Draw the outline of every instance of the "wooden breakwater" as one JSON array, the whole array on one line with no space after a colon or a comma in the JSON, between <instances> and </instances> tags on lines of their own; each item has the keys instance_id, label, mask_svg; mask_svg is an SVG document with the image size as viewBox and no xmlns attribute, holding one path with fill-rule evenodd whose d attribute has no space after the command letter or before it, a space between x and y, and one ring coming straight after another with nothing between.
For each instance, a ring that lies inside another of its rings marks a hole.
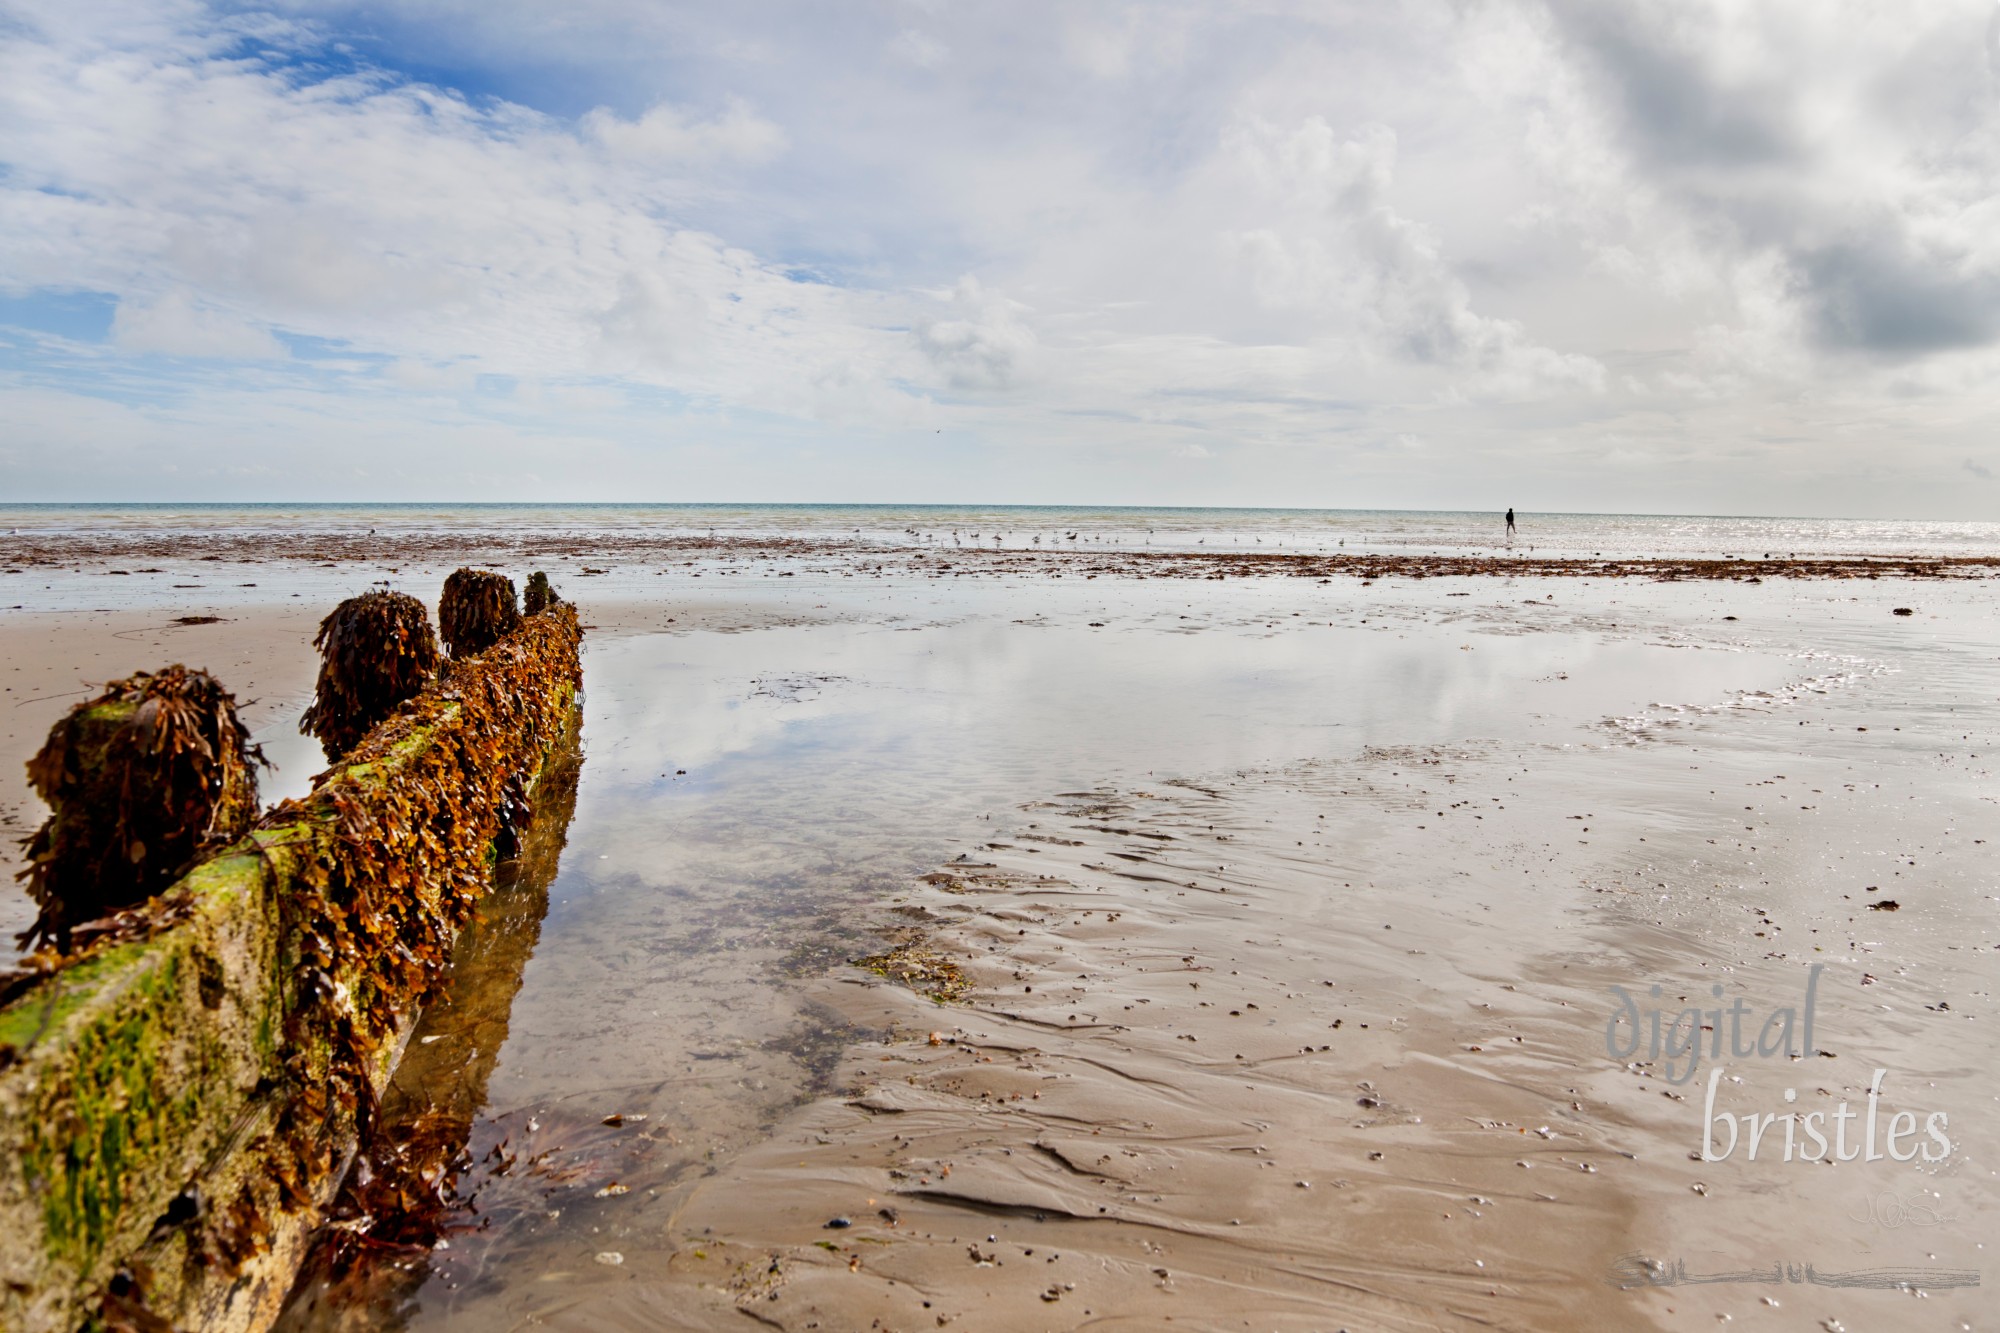
<instances>
[{"instance_id":1,"label":"wooden breakwater","mask_svg":"<svg viewBox=\"0 0 2000 1333\"><path fill-rule=\"evenodd\" d=\"M446 977L453 941L533 814L535 779L573 731L580 686L579 628L573 606L554 605L479 654L457 660L323 776L310 796L274 808L251 833L196 866L139 913L123 938L107 939L0 1006L0 1328L30 1330L114 1327L237 1330L266 1326L281 1305L310 1233L369 1123L416 1015Z\"/></svg>"}]
</instances>

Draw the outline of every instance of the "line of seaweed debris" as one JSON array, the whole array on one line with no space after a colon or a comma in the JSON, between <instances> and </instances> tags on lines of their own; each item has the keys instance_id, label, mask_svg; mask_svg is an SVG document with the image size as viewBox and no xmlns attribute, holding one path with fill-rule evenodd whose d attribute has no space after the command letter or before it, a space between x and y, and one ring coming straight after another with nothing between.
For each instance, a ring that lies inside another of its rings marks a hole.
<instances>
[{"instance_id":1,"label":"line of seaweed debris","mask_svg":"<svg viewBox=\"0 0 2000 1333\"><path fill-rule=\"evenodd\" d=\"M75 568L112 560L316 563L335 567L389 562L500 564L526 561L595 560L664 567L712 559L822 562L814 572L901 572L935 575L1227 578L1262 577L1388 579L1467 578L1634 578L1658 581L1725 581L1757 583L1767 579L1980 579L2000 575L2000 556L1933 556L1887 553L1753 558L1664 556L1613 557L1503 553L1449 554L1153 551L1147 550L1055 551L1017 547L944 549L846 539L657 533L524 533L430 534L226 533L146 534L93 533L0 536L0 562L10 569Z\"/></svg>"}]
</instances>

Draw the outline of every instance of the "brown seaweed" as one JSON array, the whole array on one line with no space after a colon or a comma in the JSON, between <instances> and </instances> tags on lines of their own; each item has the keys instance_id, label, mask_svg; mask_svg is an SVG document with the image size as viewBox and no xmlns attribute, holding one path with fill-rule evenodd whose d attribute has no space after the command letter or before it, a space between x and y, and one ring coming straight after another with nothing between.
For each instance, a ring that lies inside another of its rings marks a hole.
<instances>
[{"instance_id":1,"label":"brown seaweed","mask_svg":"<svg viewBox=\"0 0 2000 1333\"><path fill-rule=\"evenodd\" d=\"M438 607L441 635L454 659L479 653L519 627L521 619L514 583L504 575L488 570L460 568L447 578Z\"/></svg>"},{"instance_id":2,"label":"brown seaweed","mask_svg":"<svg viewBox=\"0 0 2000 1333\"><path fill-rule=\"evenodd\" d=\"M27 844L28 867L18 874L41 909L34 923L17 938L25 948L49 942L66 954L74 928L147 900L170 885L200 857L247 832L258 811L257 766L265 761L241 724L232 695L207 673L176 664L156 673L142 673L108 684L98 697L75 707L53 727L44 746L27 765L29 782L53 812Z\"/></svg>"},{"instance_id":3,"label":"brown seaweed","mask_svg":"<svg viewBox=\"0 0 2000 1333\"><path fill-rule=\"evenodd\" d=\"M421 690L437 672L440 656L426 607L415 598L404 593L376 590L343 601L322 622L313 643L324 655L312 702L298 724L301 733L318 737L329 760L336 760L355 746L366 733Z\"/></svg>"},{"instance_id":4,"label":"brown seaweed","mask_svg":"<svg viewBox=\"0 0 2000 1333\"><path fill-rule=\"evenodd\" d=\"M298 980L286 1021L287 1081L293 1094L279 1123L299 1178L277 1183L286 1205L300 1207L337 1163L321 1128L332 1120L351 1122L366 1140L377 1112L370 1070L395 1042L408 1015L421 1009L449 979L451 944L492 881L491 851L511 820L521 774L540 767L543 746L561 734L580 677L577 655L579 628L572 608L541 616L480 659L449 662L434 683L361 742L304 802L286 802L262 821L272 831L295 826L303 816L331 835L319 854L300 867L284 905L289 972ZM361 797L351 776L392 760L400 766L400 780Z\"/></svg>"},{"instance_id":5,"label":"brown seaweed","mask_svg":"<svg viewBox=\"0 0 2000 1333\"><path fill-rule=\"evenodd\" d=\"M582 757L576 729L569 730L536 781L519 857L497 865L495 890L483 900L453 950L449 1002L428 1009L383 1096L374 1131L360 1149L317 1231L277 1330L338 1326L403 1327L399 1313L431 1274L428 1253L442 1237L478 1231L549 1206L546 1192L563 1186L566 1163L527 1145L534 1129L521 1127L522 1145L504 1139L476 1159L468 1149L508 1027L511 1007L536 944L567 837Z\"/></svg>"},{"instance_id":6,"label":"brown seaweed","mask_svg":"<svg viewBox=\"0 0 2000 1333\"><path fill-rule=\"evenodd\" d=\"M1633 578L1654 580L1887 579L1957 580L2000 577L2000 555L1838 554L1763 555L1746 558L1660 555L1625 558L1509 551L1467 553L1094 550L912 547L903 543L797 535L711 534L667 528L641 531L606 530L567 533L559 542L532 528L511 532L237 532L227 531L139 532L120 530L0 533L0 560L17 567L60 567L119 560L192 560L353 564L361 568L385 562L600 560L664 569L702 559L775 561L816 572L863 567L900 570L930 577L1043 575L1211 579L1252 576L1369 579L1404 577Z\"/></svg>"}]
</instances>

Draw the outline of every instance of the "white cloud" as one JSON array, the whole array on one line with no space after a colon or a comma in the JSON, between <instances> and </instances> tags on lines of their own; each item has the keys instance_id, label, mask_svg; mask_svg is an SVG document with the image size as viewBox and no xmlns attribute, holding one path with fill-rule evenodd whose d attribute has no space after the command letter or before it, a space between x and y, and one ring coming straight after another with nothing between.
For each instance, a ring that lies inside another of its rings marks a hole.
<instances>
[{"instance_id":1,"label":"white cloud","mask_svg":"<svg viewBox=\"0 0 2000 1333\"><path fill-rule=\"evenodd\" d=\"M1070 63L1100 79L1117 80L1179 65L1184 59L1194 15L1187 9L1169 6L1127 5L1115 9L1108 6L1064 6L1060 16L1062 48Z\"/></svg>"},{"instance_id":2,"label":"white cloud","mask_svg":"<svg viewBox=\"0 0 2000 1333\"><path fill-rule=\"evenodd\" d=\"M220 309L201 305L186 291L173 291L143 304L130 298L120 301L112 323L112 340L122 351L184 357L257 360L285 358L289 353L267 327Z\"/></svg>"},{"instance_id":3,"label":"white cloud","mask_svg":"<svg viewBox=\"0 0 2000 1333\"><path fill-rule=\"evenodd\" d=\"M306 83L282 67L219 52L224 38L198 25L133 50L129 35L91 30L10 43L0 55L0 113L9 177L0 188L0 283L17 290L46 284L121 293L115 343L124 350L244 357L283 355L265 323L415 364L543 377L614 372L746 406L798 403L792 380L892 344L869 294L794 281L776 267L674 220L714 191L705 174L720 164L751 165L781 148L783 135L737 100L708 120L662 105L631 121L593 110L574 128L510 104L479 105L433 88L363 75Z\"/></svg>"},{"instance_id":4,"label":"white cloud","mask_svg":"<svg viewBox=\"0 0 2000 1333\"><path fill-rule=\"evenodd\" d=\"M470 365L433 363L420 360L399 359L384 367L383 376L400 387L420 392L451 394L465 393L473 389L476 383L476 373Z\"/></svg>"},{"instance_id":5,"label":"white cloud","mask_svg":"<svg viewBox=\"0 0 2000 1333\"><path fill-rule=\"evenodd\" d=\"M644 161L664 161L685 164L703 164L720 161L760 162L778 154L788 143L782 128L755 114L741 99L733 99L721 115L707 120L698 119L686 111L664 103L656 105L635 120L623 120L606 108L596 108L582 118L582 129L612 153Z\"/></svg>"},{"instance_id":6,"label":"white cloud","mask_svg":"<svg viewBox=\"0 0 2000 1333\"><path fill-rule=\"evenodd\" d=\"M666 370L687 362L707 331L709 309L701 294L673 268L663 264L656 268L636 269L627 273L612 304L601 315L600 326L607 368L620 372L643 373L650 369Z\"/></svg>"},{"instance_id":7,"label":"white cloud","mask_svg":"<svg viewBox=\"0 0 2000 1333\"><path fill-rule=\"evenodd\" d=\"M889 51L892 57L904 63L923 69L934 69L944 64L950 57L949 48L935 38L915 29L903 29L889 44Z\"/></svg>"},{"instance_id":8,"label":"white cloud","mask_svg":"<svg viewBox=\"0 0 2000 1333\"><path fill-rule=\"evenodd\" d=\"M1038 340L1020 317L1024 307L982 287L977 279L967 274L949 295L956 318L930 320L915 333L920 349L952 388L971 390L1004 389L1014 386L1031 364Z\"/></svg>"},{"instance_id":9,"label":"white cloud","mask_svg":"<svg viewBox=\"0 0 2000 1333\"><path fill-rule=\"evenodd\" d=\"M1352 137L1341 137L1323 118L1313 117L1290 129L1252 120L1226 134L1223 148L1273 214L1267 224L1228 236L1262 302L1316 312L1342 323L1354 322L1373 347L1390 355L1471 372L1458 388L1482 396L1517 397L1603 387L1603 367L1592 358L1535 345L1518 322L1478 314L1431 230L1398 212L1391 199L1397 138L1386 126L1367 125Z\"/></svg>"}]
</instances>

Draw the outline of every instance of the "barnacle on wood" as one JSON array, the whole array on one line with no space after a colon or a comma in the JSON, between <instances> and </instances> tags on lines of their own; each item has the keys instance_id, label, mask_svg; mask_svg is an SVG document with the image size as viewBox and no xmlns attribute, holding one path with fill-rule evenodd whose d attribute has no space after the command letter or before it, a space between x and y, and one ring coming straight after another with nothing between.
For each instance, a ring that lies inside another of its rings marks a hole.
<instances>
[{"instance_id":1,"label":"barnacle on wood","mask_svg":"<svg viewBox=\"0 0 2000 1333\"><path fill-rule=\"evenodd\" d=\"M481 652L513 631L522 623L515 588L510 578L492 571L459 568L447 578L439 603L439 623L442 636L453 658L460 658Z\"/></svg>"},{"instance_id":2,"label":"barnacle on wood","mask_svg":"<svg viewBox=\"0 0 2000 1333\"><path fill-rule=\"evenodd\" d=\"M329 760L335 760L354 746L369 730L424 687L438 669L440 657L427 610L419 600L404 593L376 590L343 601L323 620L314 641L323 658L312 702L299 722L300 732L319 738Z\"/></svg>"},{"instance_id":3,"label":"barnacle on wood","mask_svg":"<svg viewBox=\"0 0 2000 1333\"><path fill-rule=\"evenodd\" d=\"M41 910L32 926L17 938L27 948L47 941L68 952L72 927L144 901L168 886L199 857L246 832L258 810L256 766L265 761L237 718L234 697L207 673L178 665L109 683L98 697L75 707L51 729L47 742L27 766L28 780L53 812L27 845L28 865L19 875Z\"/></svg>"}]
</instances>

